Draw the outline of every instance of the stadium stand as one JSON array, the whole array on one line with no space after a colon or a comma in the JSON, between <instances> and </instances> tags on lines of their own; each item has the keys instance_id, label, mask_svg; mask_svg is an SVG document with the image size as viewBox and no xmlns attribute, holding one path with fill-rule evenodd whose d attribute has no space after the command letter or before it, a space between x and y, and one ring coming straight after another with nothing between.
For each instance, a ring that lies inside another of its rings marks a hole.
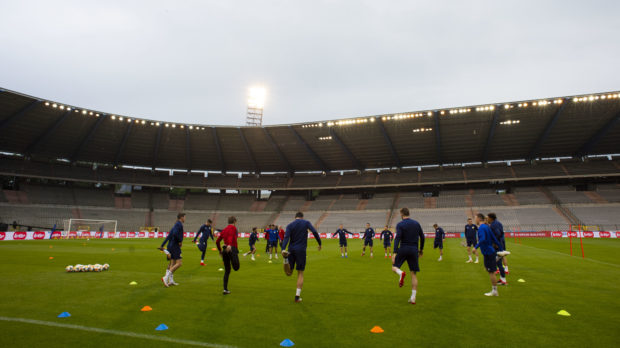
<instances>
[{"instance_id":1,"label":"stadium stand","mask_svg":"<svg viewBox=\"0 0 620 348\"><path fill-rule=\"evenodd\" d=\"M423 117L405 117L401 114L360 117L353 122L349 120L316 121L300 124L258 127L198 126L192 128L166 127L158 122L133 118L142 125L129 133L127 122L122 123L103 112L86 113L74 106L69 114L53 102L0 88L0 177L4 185L0 199L0 222L49 227L67 218L118 220L121 230L135 230L149 226L170 229L180 209L188 213L186 231L195 230L209 217L222 227L227 215L238 215L240 230L245 231L254 226L261 228L270 223L287 224L300 209L322 231L332 231L341 222L356 231L362 230L365 221L380 229L387 221L393 226L399 219L398 208L408 206L427 232L436 221L448 231L460 232L466 218L478 211L495 211L508 230L539 230L562 229L577 223L615 227L619 225L620 179L620 128L617 121L620 114L620 93L586 100L581 96L560 97L546 105L544 113L537 107L520 108L518 102L508 102L494 113L487 108L467 107L467 113L451 116L449 109L438 109ZM553 129L553 117L570 118L573 125L587 124L591 127L565 126ZM90 129L87 137L77 136L75 130L96 122L99 126ZM116 194L112 186L118 184L133 186L133 192ZM474 136L462 137L464 118L472 127ZM341 140L337 146L331 139L323 139L327 128ZM272 191L269 200L257 200L261 190ZM438 128L423 135L414 130L429 126ZM523 119L519 125L502 123L515 117ZM38 105L23 113L15 113L29 105ZM241 135L245 135L248 145L245 149ZM47 128L58 121L59 127Z\"/></svg>"}]
</instances>

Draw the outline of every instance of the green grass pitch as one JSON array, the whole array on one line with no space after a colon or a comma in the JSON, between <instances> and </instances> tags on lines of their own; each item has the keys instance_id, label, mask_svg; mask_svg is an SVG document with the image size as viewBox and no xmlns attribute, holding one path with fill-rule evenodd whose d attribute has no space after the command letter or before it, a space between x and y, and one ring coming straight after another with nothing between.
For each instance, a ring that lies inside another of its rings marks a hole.
<instances>
[{"instance_id":1,"label":"green grass pitch","mask_svg":"<svg viewBox=\"0 0 620 348\"><path fill-rule=\"evenodd\" d=\"M478 346L572 346L612 347L620 341L620 240L584 240L586 259L568 255L569 248L567 239L522 239L522 245L508 240L510 272L509 286L499 288L500 298L488 298L482 295L491 288L482 264L465 264L466 252L458 240L446 240L444 260L439 263L430 239L421 262L417 305L409 305L410 285L408 277L404 288L399 288L378 240L374 259L360 256L361 240L349 240L349 259L340 258L335 238L325 241L323 251L317 251L315 240L310 240L302 303L294 303L295 277L284 276L281 258L270 265L264 251L264 240L257 244L260 257L254 262L242 257L240 271L232 273L229 286L232 295L222 296L221 260L210 241L206 267L199 266L199 250L187 238L183 249L184 265L176 274L177 287L164 288L160 279L164 272L164 256L155 248L162 240L73 240L0 242L0 317L31 319L163 337L242 347L276 347L287 337L299 347ZM168 347L175 343L148 339L4 320L0 320L0 347L59 347L69 346ZM64 266L78 264L110 263L110 271L98 273L65 273ZM376 335L369 331L376 324L386 331ZM169 326L168 331L154 331L161 322ZM55 317L65 310L73 316L62 319ZM564 318L556 314L562 308L572 315ZM145 304L154 308L150 313L139 311ZM247 250L247 238L240 241L241 251ZM578 240L574 247L579 253Z\"/></svg>"}]
</instances>

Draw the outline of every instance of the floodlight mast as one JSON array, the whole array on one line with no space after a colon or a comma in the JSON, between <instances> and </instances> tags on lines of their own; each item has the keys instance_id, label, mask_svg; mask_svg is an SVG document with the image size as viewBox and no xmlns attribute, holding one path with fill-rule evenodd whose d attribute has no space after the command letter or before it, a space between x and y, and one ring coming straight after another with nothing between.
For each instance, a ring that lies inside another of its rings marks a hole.
<instances>
[{"instance_id":1,"label":"floodlight mast","mask_svg":"<svg viewBox=\"0 0 620 348\"><path fill-rule=\"evenodd\" d=\"M247 109L246 122L246 126L262 126L264 104L266 91L264 87L252 87L249 92L249 96Z\"/></svg>"}]
</instances>

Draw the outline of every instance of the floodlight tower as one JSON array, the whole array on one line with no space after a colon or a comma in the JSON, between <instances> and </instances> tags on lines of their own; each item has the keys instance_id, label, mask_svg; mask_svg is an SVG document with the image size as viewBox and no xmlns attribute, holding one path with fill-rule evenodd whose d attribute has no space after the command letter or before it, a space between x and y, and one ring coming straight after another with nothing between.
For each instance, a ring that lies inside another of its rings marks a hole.
<instances>
[{"instance_id":1,"label":"floodlight tower","mask_svg":"<svg viewBox=\"0 0 620 348\"><path fill-rule=\"evenodd\" d=\"M246 126L262 126L263 113L266 91L264 87L252 87L249 91L249 95L248 102L246 120Z\"/></svg>"}]
</instances>

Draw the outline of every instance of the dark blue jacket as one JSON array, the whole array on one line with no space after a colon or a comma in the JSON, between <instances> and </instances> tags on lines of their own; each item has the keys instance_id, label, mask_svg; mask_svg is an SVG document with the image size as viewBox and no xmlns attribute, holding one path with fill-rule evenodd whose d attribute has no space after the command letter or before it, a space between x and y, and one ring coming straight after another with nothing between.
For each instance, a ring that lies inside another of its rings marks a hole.
<instances>
[{"instance_id":1,"label":"dark blue jacket","mask_svg":"<svg viewBox=\"0 0 620 348\"><path fill-rule=\"evenodd\" d=\"M373 228L367 228L364 233L363 239L368 240L374 239L375 235L375 232Z\"/></svg>"},{"instance_id":2,"label":"dark blue jacket","mask_svg":"<svg viewBox=\"0 0 620 348\"><path fill-rule=\"evenodd\" d=\"M498 220L494 220L489 226L498 241L503 241L504 239L504 234L503 225Z\"/></svg>"},{"instance_id":3,"label":"dark blue jacket","mask_svg":"<svg viewBox=\"0 0 620 348\"><path fill-rule=\"evenodd\" d=\"M443 229L444 228L439 227L435 229L435 240L441 240L445 239L445 233Z\"/></svg>"},{"instance_id":4,"label":"dark blue jacket","mask_svg":"<svg viewBox=\"0 0 620 348\"><path fill-rule=\"evenodd\" d=\"M480 248L483 255L493 255L497 251L493 245L498 245L499 251L503 250L501 243L497 239L491 230L491 228L486 224L481 224L478 229L478 242L474 248Z\"/></svg>"},{"instance_id":5,"label":"dark blue jacket","mask_svg":"<svg viewBox=\"0 0 620 348\"><path fill-rule=\"evenodd\" d=\"M214 239L212 231L212 227L205 224L203 224L198 231L193 241L195 242L199 235L203 234L202 235L200 239L200 243L205 244L210 236L213 242Z\"/></svg>"},{"instance_id":6,"label":"dark blue jacket","mask_svg":"<svg viewBox=\"0 0 620 348\"><path fill-rule=\"evenodd\" d=\"M340 241L345 241L346 239L346 234L348 234L352 235L354 234L345 229L339 229L334 233L333 233L332 237L334 237L337 233L339 236Z\"/></svg>"},{"instance_id":7,"label":"dark blue jacket","mask_svg":"<svg viewBox=\"0 0 620 348\"><path fill-rule=\"evenodd\" d=\"M393 233L389 230L385 230L381 232L380 239L384 239L385 237L385 241L391 241L393 238Z\"/></svg>"},{"instance_id":8,"label":"dark blue jacket","mask_svg":"<svg viewBox=\"0 0 620 348\"><path fill-rule=\"evenodd\" d=\"M405 246L418 248L418 239L419 241L419 250L423 250L424 246L425 238L422 228L418 222L407 217L397 224L396 229L396 235L394 239L394 252L398 254L399 247L401 243L403 247Z\"/></svg>"},{"instance_id":9,"label":"dark blue jacket","mask_svg":"<svg viewBox=\"0 0 620 348\"><path fill-rule=\"evenodd\" d=\"M467 224L466 226L465 224L465 236L467 240L476 240L476 233L478 229L476 225L472 224L471 225Z\"/></svg>"},{"instance_id":10,"label":"dark blue jacket","mask_svg":"<svg viewBox=\"0 0 620 348\"><path fill-rule=\"evenodd\" d=\"M288 225L287 225L285 234L284 239L281 246L282 250L286 250L289 243L290 242L289 250L303 250L307 249L308 229L312 232L319 245L321 245L321 240L319 235L316 230L308 220L298 218L296 219Z\"/></svg>"}]
</instances>

